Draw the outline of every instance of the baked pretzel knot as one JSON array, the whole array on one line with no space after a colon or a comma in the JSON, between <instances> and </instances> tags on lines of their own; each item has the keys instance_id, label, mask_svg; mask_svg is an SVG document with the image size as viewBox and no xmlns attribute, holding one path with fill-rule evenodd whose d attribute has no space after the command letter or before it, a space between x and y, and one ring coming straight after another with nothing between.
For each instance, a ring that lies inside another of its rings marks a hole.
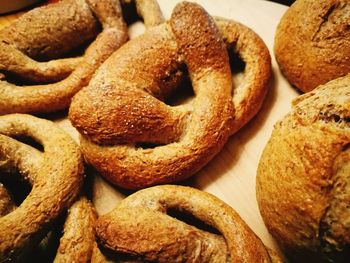
<instances>
[{"instance_id":1,"label":"baked pretzel knot","mask_svg":"<svg viewBox=\"0 0 350 263\"><path fill-rule=\"evenodd\" d=\"M106 248L119 253L125 253L147 261L166 262L271 262L271 259L264 245L234 210L215 196L190 187L163 185L142 190L126 198L111 212L98 218L96 225L96 234L100 244ZM190 214L205 223L217 229L222 235L205 231L167 215L168 210L175 210Z\"/></svg>"},{"instance_id":2,"label":"baked pretzel knot","mask_svg":"<svg viewBox=\"0 0 350 263\"><path fill-rule=\"evenodd\" d=\"M110 57L100 68L88 86L80 91L73 99L69 114L69 118L81 134L81 147L86 159L111 182L126 188L140 188L152 185L177 181L188 177L200 169L219 152L230 135L240 128L258 112L265 95L270 74L270 57L267 49L262 41L253 31L238 23L222 19L213 20L198 4L184 2L176 6L169 21L130 41ZM187 66L195 95L191 102L176 106L168 106L163 101L178 85L182 79ZM227 49L236 51L246 64L243 82L232 91L232 80ZM152 148L141 148L140 143L157 144Z\"/></svg>"},{"instance_id":3,"label":"baked pretzel knot","mask_svg":"<svg viewBox=\"0 0 350 263\"><path fill-rule=\"evenodd\" d=\"M1 211L4 216L0 217L0 262L20 258L41 240L48 231L48 226L65 210L73 203L79 192L83 181L83 164L81 154L78 147L70 137L49 121L26 115L14 114L0 117L0 166L1 176L6 176L17 173L32 185L31 191L18 208L13 207L7 211ZM32 138L44 147L42 151L19 141L15 139L23 136ZM9 202L4 203L4 193L1 197L3 205L9 206Z\"/></svg>"},{"instance_id":4,"label":"baked pretzel knot","mask_svg":"<svg viewBox=\"0 0 350 263\"><path fill-rule=\"evenodd\" d=\"M120 5L118 0L62 0L62 1L32 10L22 16L12 24L0 31L0 71L6 78L0 81L0 114L13 113L27 113L50 112L68 107L72 96L83 87L87 85L92 75L102 62L124 43L128 38L126 25L123 19ZM147 27L163 21L157 2L149 0L147 5L140 1L136 0L139 13L144 16ZM94 39L81 57L64 58L86 43Z\"/></svg>"}]
</instances>

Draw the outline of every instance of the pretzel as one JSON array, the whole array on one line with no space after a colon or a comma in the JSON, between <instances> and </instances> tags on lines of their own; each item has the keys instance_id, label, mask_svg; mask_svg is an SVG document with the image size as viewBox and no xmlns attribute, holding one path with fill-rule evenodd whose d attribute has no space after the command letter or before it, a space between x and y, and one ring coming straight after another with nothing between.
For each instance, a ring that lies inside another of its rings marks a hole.
<instances>
[{"instance_id":1,"label":"pretzel","mask_svg":"<svg viewBox=\"0 0 350 263\"><path fill-rule=\"evenodd\" d=\"M16 206L11 197L9 193L2 183L0 183L0 216L3 216L9 213L14 210Z\"/></svg>"},{"instance_id":2,"label":"pretzel","mask_svg":"<svg viewBox=\"0 0 350 263\"><path fill-rule=\"evenodd\" d=\"M81 135L81 147L86 160L111 182L125 188L137 189L157 184L175 182L189 177L200 169L219 152L228 138L251 119L259 110L266 92L270 73L270 56L265 44L253 31L238 23L223 19L212 19L198 4L182 3L175 8L169 21L128 42L108 59L100 68L88 86L82 90L73 98L69 113L69 119ZM163 101L178 85L185 75L183 69L187 66L194 90L195 97L191 102L176 106L166 105ZM243 82L233 90L227 49L236 51L246 64ZM140 143L157 144L154 148L139 148Z\"/></svg>"},{"instance_id":3,"label":"pretzel","mask_svg":"<svg viewBox=\"0 0 350 263\"><path fill-rule=\"evenodd\" d=\"M110 262L107 256L102 253L97 245L95 233L95 227L97 216L95 209L89 200L85 197L82 197L72 205L68 211L68 214L65 222L63 231L64 233L60 240L60 244L55 258L53 262L55 263L66 262L82 262L101 263ZM137 261L122 261L118 260L118 262L132 263Z\"/></svg>"},{"instance_id":4,"label":"pretzel","mask_svg":"<svg viewBox=\"0 0 350 263\"><path fill-rule=\"evenodd\" d=\"M80 197L69 209L64 225L63 232L63 236L60 238L59 245L56 255L53 261L54 263L65 262L98 262L97 259L104 260L101 262L106 262L106 259L97 246L95 239L94 225L97 219L96 211L90 201L85 197ZM3 216L14 210L16 206L11 199L5 187L0 184L0 216ZM50 240L43 239L36 249L33 253L38 253L40 246L41 246L43 250L50 250ZM40 260L43 260L39 257L36 257Z\"/></svg>"},{"instance_id":5,"label":"pretzel","mask_svg":"<svg viewBox=\"0 0 350 263\"><path fill-rule=\"evenodd\" d=\"M53 263L66 262L91 262L93 250L96 245L95 239L94 224L97 218L95 210L91 203L84 197L82 197L72 205L68 212L64 227L64 233L60 240L60 244L55 258Z\"/></svg>"},{"instance_id":6,"label":"pretzel","mask_svg":"<svg viewBox=\"0 0 350 263\"><path fill-rule=\"evenodd\" d=\"M2 176L18 171L21 176L32 185L32 190L22 203L11 212L0 218L0 261L12 260L23 257L29 248L38 243L48 230L48 226L66 209L73 203L79 192L83 181L83 164L81 154L78 147L70 137L49 121L22 114L12 114L0 117L0 168L2 172L6 171ZM43 150L37 149L15 139L20 136L30 137L43 146Z\"/></svg>"},{"instance_id":7,"label":"pretzel","mask_svg":"<svg viewBox=\"0 0 350 263\"><path fill-rule=\"evenodd\" d=\"M141 190L122 200L118 206L109 213L98 218L96 225L96 234L101 246L118 253L125 253L145 261L168 262L272 262L268 252L260 240L232 208L211 194L190 187L163 185ZM203 222L217 229L222 235L212 233L202 230L171 217L166 213L171 209L181 211L192 215Z\"/></svg>"},{"instance_id":8,"label":"pretzel","mask_svg":"<svg viewBox=\"0 0 350 263\"><path fill-rule=\"evenodd\" d=\"M23 15L11 25L0 31L0 71L4 72L6 79L0 81L0 114L13 113L43 113L55 111L68 107L72 96L83 87L87 85L92 75L102 62L124 43L128 40L127 27L123 19L119 0L62 0L60 2L37 8ZM162 21L161 13L156 2L152 1L153 5L150 10L145 10L145 5L139 5L138 11L142 14L147 22L146 26ZM82 57L62 58L92 39L96 39L88 47ZM15 79L23 79L20 86L11 82L11 77ZM144 1L136 0L137 4ZM102 31L98 32L101 24Z\"/></svg>"},{"instance_id":9,"label":"pretzel","mask_svg":"<svg viewBox=\"0 0 350 263\"><path fill-rule=\"evenodd\" d=\"M36 247L32 249L30 253L31 261L35 261L38 260L43 261L43 258L49 258L50 253L50 249L53 245L54 246L56 231L55 226L52 227L53 231L48 232L45 236ZM5 187L5 186L0 183L0 217L2 217L8 214L13 211L18 207L15 202L12 195ZM21 259L18 260L21 261Z\"/></svg>"}]
</instances>

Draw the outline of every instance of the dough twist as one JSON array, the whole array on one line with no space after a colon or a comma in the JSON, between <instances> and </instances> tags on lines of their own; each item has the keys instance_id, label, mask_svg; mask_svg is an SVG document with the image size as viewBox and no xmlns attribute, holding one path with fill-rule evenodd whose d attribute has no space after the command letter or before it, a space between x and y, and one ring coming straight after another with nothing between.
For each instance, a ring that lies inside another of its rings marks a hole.
<instances>
[{"instance_id":1,"label":"dough twist","mask_svg":"<svg viewBox=\"0 0 350 263\"><path fill-rule=\"evenodd\" d=\"M0 203L10 208L7 212L3 210L0 219L0 262L22 258L29 249L39 243L48 231L48 226L66 209L73 203L79 192L83 181L83 160L78 147L70 137L49 121L26 115L15 114L0 116L0 168L4 177L16 172L33 186L30 193L18 207L14 207L8 200L8 195L2 194ZM30 146L15 139L21 137L30 137L43 146L42 151Z\"/></svg>"},{"instance_id":2,"label":"dough twist","mask_svg":"<svg viewBox=\"0 0 350 263\"><path fill-rule=\"evenodd\" d=\"M69 208L67 217L63 229L64 233L60 240L60 244L55 258L53 263L68 262L94 262L92 259L94 250L97 246L95 239L94 225L97 219L97 215L93 206L90 201L88 201L86 197L82 197Z\"/></svg>"},{"instance_id":3,"label":"dough twist","mask_svg":"<svg viewBox=\"0 0 350 263\"><path fill-rule=\"evenodd\" d=\"M62 0L60 2L37 8L25 14L9 26L0 31L0 70L5 74L6 79L0 81L0 114L13 113L39 113L56 111L68 107L72 96L83 87L87 85L96 69L117 49L128 40L127 28L122 16L121 8L118 0ZM162 18L156 2L150 1L155 4L151 10L145 10L143 5L138 10L148 22L148 15L152 21L160 22ZM68 54L93 39L95 39L88 47L82 57L65 58L57 59ZM20 79L24 80L21 86L8 82L12 79ZM26 85L27 81L34 85Z\"/></svg>"},{"instance_id":4,"label":"dough twist","mask_svg":"<svg viewBox=\"0 0 350 263\"><path fill-rule=\"evenodd\" d=\"M267 48L259 37L252 31L241 24L223 19L214 20L198 5L184 2L176 6L169 21L130 41L115 53L103 64L87 87L83 89L74 97L69 113L69 119L82 135L81 140L82 151L89 162L110 181L125 188L141 188L157 184L178 181L190 176L201 168L219 152L230 135L247 123L259 110L266 92L270 73L270 58ZM191 102L176 106L169 106L162 101L176 88L183 78L186 66L192 83L195 96ZM233 49L246 63L243 83L233 90L227 49ZM139 143L156 143L156 147L143 149Z\"/></svg>"},{"instance_id":5,"label":"dough twist","mask_svg":"<svg viewBox=\"0 0 350 263\"><path fill-rule=\"evenodd\" d=\"M98 218L96 225L96 234L102 246L110 250L131 255L142 260L162 262L271 262L271 258L263 244L233 209L213 195L189 187L164 185L142 190L126 198L111 212ZM202 230L167 215L167 211L175 210L188 213L205 223L217 229L222 235L212 233ZM274 262L279 262L278 257L274 257Z\"/></svg>"}]
</instances>

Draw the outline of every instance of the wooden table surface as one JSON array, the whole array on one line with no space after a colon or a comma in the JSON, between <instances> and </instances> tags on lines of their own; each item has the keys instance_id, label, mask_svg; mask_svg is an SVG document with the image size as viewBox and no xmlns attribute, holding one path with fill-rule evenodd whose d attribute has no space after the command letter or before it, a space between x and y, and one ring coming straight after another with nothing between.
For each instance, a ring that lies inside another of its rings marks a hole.
<instances>
[{"instance_id":1,"label":"wooden table surface","mask_svg":"<svg viewBox=\"0 0 350 263\"><path fill-rule=\"evenodd\" d=\"M293 89L283 77L280 72L273 55L273 44L275 29L281 17L286 10L286 6L263 0L197 0L210 14L236 20L250 27L261 36L269 48L272 58L273 73L268 94L262 109L250 123L230 138L221 152L203 169L189 180L184 183L206 191L215 195L233 207L266 245L274 249L278 250L273 240L267 231L259 212L255 194L255 179L257 167L261 153L270 136L274 123L287 113L290 109L291 100L299 94ZM94 177L93 192L93 199L98 212L102 214L109 211L124 197L123 193L112 186L97 175ZM180 0L158 0L165 17L169 17L174 6ZM65 117L55 120L61 127L71 134L74 139L78 141L78 134ZM22 13L0 16L0 28L9 24ZM142 32L143 26L140 21L130 27L130 33L132 37Z\"/></svg>"}]
</instances>

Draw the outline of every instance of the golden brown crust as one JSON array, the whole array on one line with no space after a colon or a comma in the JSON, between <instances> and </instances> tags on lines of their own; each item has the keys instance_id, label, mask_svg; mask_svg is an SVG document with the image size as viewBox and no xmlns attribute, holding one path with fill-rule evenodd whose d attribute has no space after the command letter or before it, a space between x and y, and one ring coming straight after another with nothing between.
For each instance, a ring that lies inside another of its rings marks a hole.
<instances>
[{"instance_id":1,"label":"golden brown crust","mask_svg":"<svg viewBox=\"0 0 350 263\"><path fill-rule=\"evenodd\" d=\"M331 80L345 75L350 72L350 62L349 58L350 48L350 32L349 28L350 22L350 2L347 0L328 0L324 1L302 0L298 0L289 8L282 18L278 26L276 33L274 46L276 58L282 72L290 82L302 91L307 92Z\"/></svg>"},{"instance_id":2,"label":"golden brown crust","mask_svg":"<svg viewBox=\"0 0 350 263\"><path fill-rule=\"evenodd\" d=\"M68 107L72 96L83 87L87 85L94 72L106 58L122 45L128 38L126 25L123 19L119 1L113 0L105 0L101 1L93 0L64 0L57 3L35 9L20 17L15 23L0 31L0 70L10 73L27 81L32 81L39 85L32 85L18 86L5 80L0 80L0 114L11 113L36 113L56 111ZM53 60L46 62L36 61L40 59L48 59L61 57L92 38L95 38L82 57ZM148 17L148 12L144 11L143 16ZM98 28L102 26L102 31L98 34ZM155 10L149 15L155 17ZM156 6L156 1L151 1Z\"/></svg>"},{"instance_id":3,"label":"golden brown crust","mask_svg":"<svg viewBox=\"0 0 350 263\"><path fill-rule=\"evenodd\" d=\"M100 68L88 86L80 91L73 99L69 114L70 120L82 135L81 144L86 159L110 181L125 188L141 188L152 185L182 180L198 171L221 149L229 136L245 124L258 111L264 98L270 73L270 58L266 47L256 34L240 24L225 20L218 20L219 31L207 13L195 4L183 3L176 8L170 21L152 29L137 38L130 41L110 57ZM222 34L228 45L236 46L238 53L243 49L242 57L247 61L245 82L234 91L235 95L232 100L232 84L227 53L224 47ZM181 69L185 63L188 68L195 95L193 101L187 104L172 107L161 101L176 88L183 75ZM163 145L146 149L138 147L138 143L154 143Z\"/></svg>"},{"instance_id":4,"label":"golden brown crust","mask_svg":"<svg viewBox=\"0 0 350 263\"><path fill-rule=\"evenodd\" d=\"M350 199L350 191L348 186L350 157L349 153L350 133L350 75L330 82L298 98L294 103L292 112L281 121L276 124L271 137L264 151L259 164L257 176L257 197L261 213L269 230L286 252L292 257L298 259L319 261L332 259L340 261L348 259L349 251L349 221L350 211L348 206Z\"/></svg>"},{"instance_id":5,"label":"golden brown crust","mask_svg":"<svg viewBox=\"0 0 350 263\"><path fill-rule=\"evenodd\" d=\"M158 4L157 1L153 0L121 0L122 3L130 4L131 2L135 2L136 4L136 8L138 15L142 17L146 28L150 28L158 25L164 22L164 19L162 13Z\"/></svg>"},{"instance_id":6,"label":"golden brown crust","mask_svg":"<svg viewBox=\"0 0 350 263\"><path fill-rule=\"evenodd\" d=\"M270 262L270 257L265 247L234 210L217 198L207 193L189 187L165 185L142 190L126 198L111 212L99 218L96 225L96 232L101 245L118 252L130 254L143 260L162 262ZM205 223L216 228L223 236L202 230L173 218L166 214L171 209L189 213Z\"/></svg>"},{"instance_id":7,"label":"golden brown crust","mask_svg":"<svg viewBox=\"0 0 350 263\"><path fill-rule=\"evenodd\" d=\"M66 209L73 203L79 192L83 181L83 164L81 155L78 147L70 137L49 121L40 119L28 115L14 114L0 117L0 166L1 170L11 171L16 170L32 185L32 190L20 206L10 213L0 218L0 261L13 260L24 255L29 248L40 242L47 231L47 227ZM43 152L28 145L11 138L15 136L28 136L43 146Z\"/></svg>"},{"instance_id":8,"label":"golden brown crust","mask_svg":"<svg viewBox=\"0 0 350 263\"><path fill-rule=\"evenodd\" d=\"M19 73L23 61L30 60L31 64L29 71L34 71L38 69L41 85L32 85L19 87L4 80L0 82L1 95L0 100L0 114L19 112L25 113L50 112L65 108L69 105L71 97L80 89L87 84L94 72L103 61L127 39L126 28L121 16L117 17L112 16L119 11L114 12L93 6L94 1L87 2L82 0L77 1L65 0L48 6L32 10L21 17L14 23L0 32L0 40L7 48L0 51L1 52L11 52L1 56L6 58L13 53L21 59L16 64L12 65L13 59L1 60L2 68L8 70L15 68L14 73ZM77 45L81 44L92 37L96 37L85 53L81 64L73 63L74 70L69 71L71 61L58 61L59 65L53 60L51 64L33 61L26 57L39 58L43 56L50 58L49 54L55 57L73 49ZM113 10L121 9L117 1L105 0L96 6L105 4ZM102 23L102 31L97 35L98 22ZM44 84L55 79L61 80L52 84ZM30 36L23 39L21 31L25 31L25 36ZM41 74L40 69L46 70L50 72ZM96 20L94 16L105 19L101 21ZM60 71L67 63L67 69ZM110 20L117 21L112 24ZM64 49L56 48L57 45Z\"/></svg>"},{"instance_id":9,"label":"golden brown crust","mask_svg":"<svg viewBox=\"0 0 350 263\"><path fill-rule=\"evenodd\" d=\"M253 31L249 28L239 23L225 19L216 17L215 20L223 37L228 50L239 56L245 64L244 77L242 81L238 86L234 86L232 98L235 111L233 124L231 128L231 133L233 134L241 128L257 114L261 107L268 89L271 72L271 60L269 52L263 40Z\"/></svg>"},{"instance_id":10,"label":"golden brown crust","mask_svg":"<svg viewBox=\"0 0 350 263\"><path fill-rule=\"evenodd\" d=\"M40 7L38 7L24 14L18 19L14 21L11 25L1 30L0 37L2 42L9 44L19 51L36 60L48 60L62 57L73 49L78 47L87 41L95 38L99 30L99 25L85 0L65 0Z\"/></svg>"},{"instance_id":11,"label":"golden brown crust","mask_svg":"<svg viewBox=\"0 0 350 263\"><path fill-rule=\"evenodd\" d=\"M3 216L13 211L16 207L16 206L11 197L9 193L2 183L0 183L0 216Z\"/></svg>"},{"instance_id":12,"label":"golden brown crust","mask_svg":"<svg viewBox=\"0 0 350 263\"><path fill-rule=\"evenodd\" d=\"M85 263L91 262L94 247L96 246L95 237L94 225L97 218L97 215L92 204L84 197L82 197L77 201L70 207L68 211L68 215L65 221L64 228L64 233L60 240L60 244L54 261L55 263L66 262L87 262Z\"/></svg>"},{"instance_id":13,"label":"golden brown crust","mask_svg":"<svg viewBox=\"0 0 350 263\"><path fill-rule=\"evenodd\" d=\"M62 80L70 74L83 60L81 57L69 58L57 59L52 61L42 62L38 62L34 60L28 56L24 56L23 53L12 46L4 42L0 42L0 70L10 72L15 75L22 80L27 81L34 83L48 83Z\"/></svg>"}]
</instances>

